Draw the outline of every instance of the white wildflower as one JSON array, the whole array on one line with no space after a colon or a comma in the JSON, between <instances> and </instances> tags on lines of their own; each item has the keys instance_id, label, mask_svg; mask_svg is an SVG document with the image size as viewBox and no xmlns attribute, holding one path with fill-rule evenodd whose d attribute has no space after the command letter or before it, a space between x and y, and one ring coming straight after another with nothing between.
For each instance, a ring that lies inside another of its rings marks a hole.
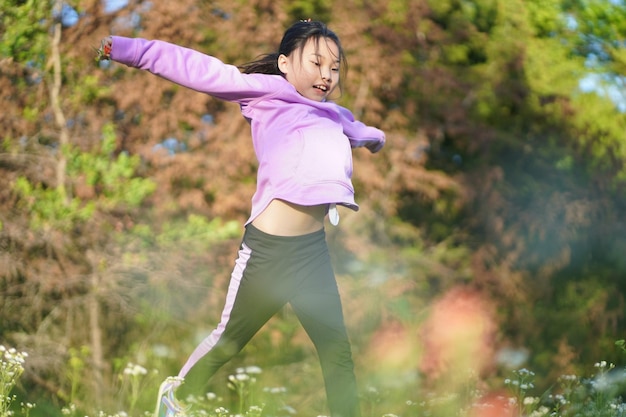
<instances>
[{"instance_id":1,"label":"white wildflower","mask_svg":"<svg viewBox=\"0 0 626 417\"><path fill-rule=\"evenodd\" d=\"M594 367L599 368L605 368L607 366L607 362L603 360L603 361L598 362L594 364Z\"/></svg>"},{"instance_id":2,"label":"white wildflower","mask_svg":"<svg viewBox=\"0 0 626 417\"><path fill-rule=\"evenodd\" d=\"M287 391L286 387L282 386L278 387L273 387L265 388L264 390L265 392L269 392L271 394L278 394L287 392Z\"/></svg>"},{"instance_id":3,"label":"white wildflower","mask_svg":"<svg viewBox=\"0 0 626 417\"><path fill-rule=\"evenodd\" d=\"M249 374L260 374L262 373L262 369L260 367L256 366L249 366L245 368L245 372Z\"/></svg>"},{"instance_id":4,"label":"white wildflower","mask_svg":"<svg viewBox=\"0 0 626 417\"><path fill-rule=\"evenodd\" d=\"M530 417L542 417L548 415L548 414L550 411L547 407L543 406L541 406L536 410L532 412L529 416Z\"/></svg>"},{"instance_id":5,"label":"white wildflower","mask_svg":"<svg viewBox=\"0 0 626 417\"><path fill-rule=\"evenodd\" d=\"M133 374L136 375L145 375L148 373L147 369L139 365L135 365L133 368Z\"/></svg>"},{"instance_id":6,"label":"white wildflower","mask_svg":"<svg viewBox=\"0 0 626 417\"><path fill-rule=\"evenodd\" d=\"M525 397L523 400L523 404L526 405L531 405L535 404L539 402L539 398L535 397Z\"/></svg>"},{"instance_id":7,"label":"white wildflower","mask_svg":"<svg viewBox=\"0 0 626 417\"><path fill-rule=\"evenodd\" d=\"M145 375L148 373L147 369L143 367L140 365L129 362L126 366L122 373L125 375L134 376Z\"/></svg>"}]
</instances>

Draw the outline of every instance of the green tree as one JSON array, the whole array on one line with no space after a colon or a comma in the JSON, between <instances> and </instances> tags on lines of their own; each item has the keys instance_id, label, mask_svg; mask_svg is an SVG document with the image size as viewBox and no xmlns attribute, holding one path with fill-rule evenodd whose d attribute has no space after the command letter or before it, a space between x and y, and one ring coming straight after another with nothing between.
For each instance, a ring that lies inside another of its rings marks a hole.
<instances>
[{"instance_id":1,"label":"green tree","mask_svg":"<svg viewBox=\"0 0 626 417\"><path fill-rule=\"evenodd\" d=\"M45 58L47 54L48 37L47 32L49 26L48 22L52 12L51 3L34 0L23 1L9 0L1 0L0 7L0 56L4 58L11 58L23 64L41 69L45 64Z\"/></svg>"},{"instance_id":2,"label":"green tree","mask_svg":"<svg viewBox=\"0 0 626 417\"><path fill-rule=\"evenodd\" d=\"M590 28L608 26L605 11L623 8L623 4L604 2L580 2L511 1L489 2L490 27L467 11L485 2L431 2L434 20L440 27L451 28L440 42L444 53L431 64L453 70L467 84L462 97L455 97L441 109L446 128L439 155L433 154L429 165L458 173L474 198L465 207L463 221L475 237L482 236L480 245L489 256L485 261L490 267L473 279L508 293L504 325L505 334L525 346L536 352L535 359L545 372L555 371L579 354L588 357L599 356L615 336L608 323L622 314L624 279L623 263L612 254L623 245L624 223L615 215L624 205L623 193L624 151L623 137L625 117L609 99L580 91L579 82L593 69L586 66L588 51L584 50L587 27L573 28L569 12L585 18ZM584 326L570 329L547 324L552 320L573 315L581 306L576 294L591 301L590 309L604 311L597 322L586 321ZM469 34L478 33L486 27L488 35L471 56L482 56L481 60L472 61L466 58L472 48ZM612 13L610 26L616 28L623 24L620 13ZM580 346L581 332L597 342L594 346ZM449 158L454 155L463 163L454 167ZM460 123L454 113L463 113L467 119ZM613 41L620 31L610 30ZM525 279L519 281L516 271Z\"/></svg>"}]
</instances>

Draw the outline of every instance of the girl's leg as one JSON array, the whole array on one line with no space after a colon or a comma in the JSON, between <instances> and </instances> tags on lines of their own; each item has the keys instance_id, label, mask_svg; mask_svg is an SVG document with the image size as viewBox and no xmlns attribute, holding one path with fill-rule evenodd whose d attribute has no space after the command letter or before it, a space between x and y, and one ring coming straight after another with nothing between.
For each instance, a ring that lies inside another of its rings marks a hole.
<instances>
[{"instance_id":1,"label":"girl's leg","mask_svg":"<svg viewBox=\"0 0 626 417\"><path fill-rule=\"evenodd\" d=\"M291 304L298 318L317 349L324 378L329 409L332 417L360 417L358 394L350 345L345 326L340 298L325 241L323 251L317 258L315 262L307 266L310 275L303 286L299 288L298 295L291 300Z\"/></svg>"},{"instance_id":2,"label":"girl's leg","mask_svg":"<svg viewBox=\"0 0 626 417\"><path fill-rule=\"evenodd\" d=\"M264 247L246 231L230 282L219 325L193 352L178 375L186 380L178 390L178 397L183 398L190 394L203 394L207 387L210 377L223 365L242 349L263 325L286 304L288 295L273 281L277 275L275 263L266 252Z\"/></svg>"}]
</instances>

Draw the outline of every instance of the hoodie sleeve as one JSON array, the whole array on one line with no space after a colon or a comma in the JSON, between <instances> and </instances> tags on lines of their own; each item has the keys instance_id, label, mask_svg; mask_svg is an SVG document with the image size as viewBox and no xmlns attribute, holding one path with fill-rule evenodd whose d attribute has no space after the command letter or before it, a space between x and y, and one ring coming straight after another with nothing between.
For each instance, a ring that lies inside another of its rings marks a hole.
<instances>
[{"instance_id":1,"label":"hoodie sleeve","mask_svg":"<svg viewBox=\"0 0 626 417\"><path fill-rule=\"evenodd\" d=\"M373 153L380 151L384 146L386 139L383 131L374 127L365 124L357 120L355 120L353 114L346 108L338 106L343 122L344 132L349 139L352 148L365 147Z\"/></svg>"},{"instance_id":2,"label":"hoodie sleeve","mask_svg":"<svg viewBox=\"0 0 626 417\"><path fill-rule=\"evenodd\" d=\"M156 75L183 86L227 101L242 102L262 96L271 92L273 84L279 76L255 74L243 74L236 66L226 64L217 58L194 50L158 40L150 40L112 36L112 44L111 59L131 67L146 70Z\"/></svg>"}]
</instances>

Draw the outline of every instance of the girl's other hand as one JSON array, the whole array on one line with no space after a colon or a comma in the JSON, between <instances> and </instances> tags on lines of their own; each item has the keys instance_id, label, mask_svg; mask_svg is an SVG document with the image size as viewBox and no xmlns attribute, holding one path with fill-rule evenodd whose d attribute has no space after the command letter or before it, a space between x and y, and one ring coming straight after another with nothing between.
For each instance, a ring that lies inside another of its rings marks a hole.
<instances>
[{"instance_id":1,"label":"girl's other hand","mask_svg":"<svg viewBox=\"0 0 626 417\"><path fill-rule=\"evenodd\" d=\"M372 153L376 153L382 149L385 144L385 139L381 140L371 141L364 146Z\"/></svg>"}]
</instances>

